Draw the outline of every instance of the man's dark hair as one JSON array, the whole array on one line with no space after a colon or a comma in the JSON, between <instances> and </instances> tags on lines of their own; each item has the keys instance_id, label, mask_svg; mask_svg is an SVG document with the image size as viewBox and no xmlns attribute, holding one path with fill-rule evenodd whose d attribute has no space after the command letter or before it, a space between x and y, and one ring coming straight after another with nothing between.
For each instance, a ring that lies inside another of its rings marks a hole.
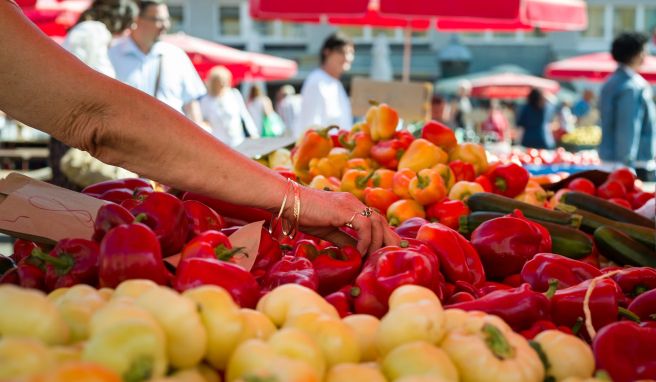
<instances>
[{"instance_id":1,"label":"man's dark hair","mask_svg":"<svg viewBox=\"0 0 656 382\"><path fill-rule=\"evenodd\" d=\"M138 1L139 13L141 17L150 6L156 6L161 5L167 3L163 0L140 0L142 1Z\"/></svg>"},{"instance_id":2,"label":"man's dark hair","mask_svg":"<svg viewBox=\"0 0 656 382\"><path fill-rule=\"evenodd\" d=\"M117 34L122 32L130 27L137 15L138 9L136 4L131 0L96 0L91 4L90 8L83 12L76 23L76 25L82 22L92 20L102 22L112 34Z\"/></svg>"},{"instance_id":3,"label":"man's dark hair","mask_svg":"<svg viewBox=\"0 0 656 382\"><path fill-rule=\"evenodd\" d=\"M644 48L648 40L647 36L638 32L624 32L617 36L612 43L611 52L612 56L617 63L627 64L629 63L644 50Z\"/></svg>"},{"instance_id":4,"label":"man's dark hair","mask_svg":"<svg viewBox=\"0 0 656 382\"><path fill-rule=\"evenodd\" d=\"M543 95L542 91L538 88L532 88L530 92L527 97L527 104L531 106L536 109L541 109L542 107L542 101Z\"/></svg>"},{"instance_id":5,"label":"man's dark hair","mask_svg":"<svg viewBox=\"0 0 656 382\"><path fill-rule=\"evenodd\" d=\"M335 32L328 36L324 42L322 47L320 51L320 63L322 64L325 62L328 52L334 51L342 48L346 46L353 46L353 41L346 35L340 32Z\"/></svg>"}]
</instances>

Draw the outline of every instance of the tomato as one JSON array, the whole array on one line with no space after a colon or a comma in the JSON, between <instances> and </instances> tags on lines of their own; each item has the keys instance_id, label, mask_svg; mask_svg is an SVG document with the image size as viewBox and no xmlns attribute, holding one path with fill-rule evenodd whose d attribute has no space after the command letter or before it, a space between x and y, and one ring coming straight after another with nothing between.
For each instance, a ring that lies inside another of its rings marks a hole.
<instances>
[{"instance_id":1,"label":"tomato","mask_svg":"<svg viewBox=\"0 0 656 382\"><path fill-rule=\"evenodd\" d=\"M569 182L568 188L572 190L588 194L594 196L596 192L596 188L593 182L585 178L576 178Z\"/></svg>"}]
</instances>

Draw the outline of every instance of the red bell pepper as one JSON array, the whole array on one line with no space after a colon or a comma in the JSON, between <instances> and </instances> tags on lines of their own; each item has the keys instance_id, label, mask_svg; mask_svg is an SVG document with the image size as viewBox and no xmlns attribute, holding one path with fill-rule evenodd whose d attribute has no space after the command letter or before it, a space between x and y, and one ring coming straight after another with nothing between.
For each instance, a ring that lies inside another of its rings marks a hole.
<instances>
[{"instance_id":1,"label":"red bell pepper","mask_svg":"<svg viewBox=\"0 0 656 382\"><path fill-rule=\"evenodd\" d=\"M602 184L597 190L597 196L604 199L619 198L626 198L626 189L624 185L618 181L614 180L608 180Z\"/></svg>"},{"instance_id":2,"label":"red bell pepper","mask_svg":"<svg viewBox=\"0 0 656 382\"><path fill-rule=\"evenodd\" d=\"M398 140L401 144L404 150L407 150L412 143L415 139L415 138L412 133L407 130L399 130L401 131L396 131L394 135L394 139Z\"/></svg>"},{"instance_id":3,"label":"red bell pepper","mask_svg":"<svg viewBox=\"0 0 656 382\"><path fill-rule=\"evenodd\" d=\"M567 334L573 335L572 330L564 326L557 326L553 322L546 320L541 320L536 322L528 329L520 332L521 335L528 340L530 340L534 338L540 333L547 330L559 330Z\"/></svg>"},{"instance_id":4,"label":"red bell pepper","mask_svg":"<svg viewBox=\"0 0 656 382\"><path fill-rule=\"evenodd\" d=\"M532 290L528 284L524 284L519 287L505 290L498 290L488 294L474 301L460 303L446 306L446 308L452 308L461 309L467 311L480 311L498 316L511 326L515 331L519 331L529 329L536 321L548 319L549 315L549 299L543 294Z\"/></svg>"},{"instance_id":5,"label":"red bell pepper","mask_svg":"<svg viewBox=\"0 0 656 382\"><path fill-rule=\"evenodd\" d=\"M18 276L20 286L27 288L39 289L40 290L45 291L45 276L44 265L42 261L30 255L30 256L23 258L17 265L16 271Z\"/></svg>"},{"instance_id":6,"label":"red bell pepper","mask_svg":"<svg viewBox=\"0 0 656 382\"><path fill-rule=\"evenodd\" d=\"M334 306L341 318L345 317L349 315L353 314L353 300L355 296L359 295L360 292L359 289L354 287L350 285L347 285L339 290L328 295L324 297L327 302Z\"/></svg>"},{"instance_id":7,"label":"red bell pepper","mask_svg":"<svg viewBox=\"0 0 656 382\"><path fill-rule=\"evenodd\" d=\"M319 281L315 270L311 262L308 258L285 255L277 262L271 266L268 273L264 278L262 282L262 290L269 291L281 285L292 283L301 285L316 291L318 287Z\"/></svg>"},{"instance_id":8,"label":"red bell pepper","mask_svg":"<svg viewBox=\"0 0 656 382\"><path fill-rule=\"evenodd\" d=\"M596 192L596 188L593 182L586 178L575 178L569 182L567 188L573 191L576 191L594 196Z\"/></svg>"},{"instance_id":9,"label":"red bell pepper","mask_svg":"<svg viewBox=\"0 0 656 382\"><path fill-rule=\"evenodd\" d=\"M441 268L448 280L455 282L457 280L465 281L473 285L480 285L485 279L485 270L477 252L471 244L461 235L457 231L438 223L430 223L422 226L419 230L417 235L417 239L422 241L433 251L438 255L441 266Z\"/></svg>"},{"instance_id":10,"label":"red bell pepper","mask_svg":"<svg viewBox=\"0 0 656 382\"><path fill-rule=\"evenodd\" d=\"M15 263L17 264L22 260L27 257L31 254L33 250L40 247L34 242L22 239L16 239L13 245L13 254L10 256Z\"/></svg>"},{"instance_id":11,"label":"red bell pepper","mask_svg":"<svg viewBox=\"0 0 656 382\"><path fill-rule=\"evenodd\" d=\"M512 289L513 287L505 284L491 281L485 281L477 290L477 295L481 297L496 291Z\"/></svg>"},{"instance_id":12,"label":"red bell pepper","mask_svg":"<svg viewBox=\"0 0 656 382\"><path fill-rule=\"evenodd\" d=\"M429 205L426 209L426 218L433 222L438 222L454 230L458 230L460 217L464 215L468 215L470 211L467 205L462 200L445 200Z\"/></svg>"},{"instance_id":13,"label":"red bell pepper","mask_svg":"<svg viewBox=\"0 0 656 382\"><path fill-rule=\"evenodd\" d=\"M99 287L105 287L114 288L123 281L130 279L148 279L165 286L171 278L163 263L159 241L152 230L144 224L136 223L123 225L114 228L107 233L100 244L100 251L98 260L99 268L98 272L99 278Z\"/></svg>"},{"instance_id":14,"label":"red bell pepper","mask_svg":"<svg viewBox=\"0 0 656 382\"><path fill-rule=\"evenodd\" d=\"M655 194L641 191L636 191L628 195L628 196L632 209L636 210L643 206L646 202L655 197Z\"/></svg>"},{"instance_id":15,"label":"red bell pepper","mask_svg":"<svg viewBox=\"0 0 656 382\"><path fill-rule=\"evenodd\" d=\"M454 174L455 178L455 182L463 181L467 181L471 182L475 180L476 174L475 168L472 164L458 159L450 162L449 166Z\"/></svg>"},{"instance_id":16,"label":"red bell pepper","mask_svg":"<svg viewBox=\"0 0 656 382\"><path fill-rule=\"evenodd\" d=\"M259 283L261 282L272 265L280 260L282 256L281 244L276 240L273 237L268 231L268 229L262 228L260 237L260 241L258 249L258 253L252 268L251 267L251 272ZM227 235L230 235L242 227L234 226L228 228L224 228L221 232Z\"/></svg>"},{"instance_id":17,"label":"red bell pepper","mask_svg":"<svg viewBox=\"0 0 656 382\"><path fill-rule=\"evenodd\" d=\"M233 248L229 240L228 236L221 232L213 230L208 230L197 236L184 246L181 252L181 256L178 270L185 265L185 260L193 258L206 258L217 259L223 261L231 261L235 255L242 251L242 248Z\"/></svg>"},{"instance_id":18,"label":"red bell pepper","mask_svg":"<svg viewBox=\"0 0 656 382\"><path fill-rule=\"evenodd\" d=\"M425 139L448 152L448 151L457 146L457 142L456 137L452 129L445 125L437 121L431 120L424 125L421 131L421 138Z\"/></svg>"},{"instance_id":19,"label":"red bell pepper","mask_svg":"<svg viewBox=\"0 0 656 382\"><path fill-rule=\"evenodd\" d=\"M610 277L616 281L626 296L635 297L645 292L656 288L656 269L648 267L629 267L621 270L623 271ZM601 271L605 273L609 272L617 268L606 268Z\"/></svg>"},{"instance_id":20,"label":"red bell pepper","mask_svg":"<svg viewBox=\"0 0 656 382\"><path fill-rule=\"evenodd\" d=\"M394 170L396 170L400 159L403 155L407 147L404 147L404 143L397 139L393 139L385 141L381 141L377 143L371 148L370 153L371 158L378 162L382 167Z\"/></svg>"},{"instance_id":21,"label":"red bell pepper","mask_svg":"<svg viewBox=\"0 0 656 382\"><path fill-rule=\"evenodd\" d=\"M529 174L527 170L520 166L514 163L508 163L497 167L492 171L489 177L493 187L493 192L502 195L513 198L523 192L529 180Z\"/></svg>"},{"instance_id":22,"label":"red bell pepper","mask_svg":"<svg viewBox=\"0 0 656 382\"><path fill-rule=\"evenodd\" d=\"M424 286L433 291L441 300L444 298L443 283L439 276L439 261L435 254L425 252L418 249L391 246L382 248L372 254L372 259L369 259L363 270L357 278L355 284L360 291L359 295L354 299L355 312L359 313L370 314L380 318L387 312L389 295L399 286L409 284Z\"/></svg>"},{"instance_id":23,"label":"red bell pepper","mask_svg":"<svg viewBox=\"0 0 656 382\"><path fill-rule=\"evenodd\" d=\"M641 294L634 299L628 307L628 310L635 314L643 321L656 321L656 289L652 289L648 291Z\"/></svg>"},{"instance_id":24,"label":"red bell pepper","mask_svg":"<svg viewBox=\"0 0 656 382\"><path fill-rule=\"evenodd\" d=\"M210 207L224 218L228 218L245 223L249 223L263 220L266 221L270 221L272 217L272 213L264 209L239 205L212 198L199 194L189 192L185 192L181 197L182 201L191 200L197 200Z\"/></svg>"},{"instance_id":25,"label":"red bell pepper","mask_svg":"<svg viewBox=\"0 0 656 382\"><path fill-rule=\"evenodd\" d=\"M618 320L618 313L627 314L625 309L619 307L618 303L623 296L621 290L614 280L607 278L596 282L592 291L589 303L591 314L593 327L597 330ZM585 318L583 307L584 297L590 283L590 279L577 285L562 289L556 291L551 298L551 319L558 325L573 327ZM590 338L584 324L581 329L585 337Z\"/></svg>"},{"instance_id":26,"label":"red bell pepper","mask_svg":"<svg viewBox=\"0 0 656 382\"><path fill-rule=\"evenodd\" d=\"M493 186L489 178L483 175L479 175L479 176L475 178L474 182L478 183L482 187L485 192L493 192Z\"/></svg>"},{"instance_id":27,"label":"red bell pepper","mask_svg":"<svg viewBox=\"0 0 656 382\"><path fill-rule=\"evenodd\" d=\"M10 269L3 273L0 277L0 285L3 284L7 284L20 285L20 279L18 273L18 269L15 267Z\"/></svg>"},{"instance_id":28,"label":"red bell pepper","mask_svg":"<svg viewBox=\"0 0 656 382\"><path fill-rule=\"evenodd\" d=\"M544 292L548 290L550 281L557 280L557 288L561 289L576 285L584 281L597 277L601 275L601 271L593 266L589 264L554 254L541 253L536 255L524 264L521 273L522 280L530 285L535 291Z\"/></svg>"},{"instance_id":29,"label":"red bell pepper","mask_svg":"<svg viewBox=\"0 0 656 382\"><path fill-rule=\"evenodd\" d=\"M470 293L468 292L460 291L451 295L449 299L446 301L448 301L448 305L452 305L464 302L467 302L476 300L476 297Z\"/></svg>"},{"instance_id":30,"label":"red bell pepper","mask_svg":"<svg viewBox=\"0 0 656 382\"><path fill-rule=\"evenodd\" d=\"M360 270L362 263L362 256L358 250L351 246L347 246L340 248L332 246L320 250L315 258L311 260L318 278L318 290L322 295L326 295L336 291L349 284L353 283Z\"/></svg>"},{"instance_id":31,"label":"red bell pepper","mask_svg":"<svg viewBox=\"0 0 656 382\"><path fill-rule=\"evenodd\" d=\"M179 252L186 242L189 232L189 224L183 203L173 195L161 192L155 192L146 196L142 202L131 210L132 215L145 214L144 224L151 228L156 235L160 243L162 253L164 257L173 255Z\"/></svg>"},{"instance_id":32,"label":"red bell pepper","mask_svg":"<svg viewBox=\"0 0 656 382\"><path fill-rule=\"evenodd\" d=\"M614 382L626 382L656 380L656 332L656 327L644 324L638 324L628 321L622 321L607 325L598 332L592 344L597 369L606 371Z\"/></svg>"},{"instance_id":33,"label":"red bell pepper","mask_svg":"<svg viewBox=\"0 0 656 382\"><path fill-rule=\"evenodd\" d=\"M317 257L319 249L317 248L316 244L313 240L305 239L301 239L296 242L293 248L292 255L295 257L303 257L308 259L311 261Z\"/></svg>"},{"instance_id":34,"label":"red bell pepper","mask_svg":"<svg viewBox=\"0 0 656 382\"><path fill-rule=\"evenodd\" d=\"M426 219L419 217L414 217L405 221L395 228L395 232L402 238L410 238L415 239L418 231L423 225L429 223Z\"/></svg>"},{"instance_id":35,"label":"red bell pepper","mask_svg":"<svg viewBox=\"0 0 656 382\"><path fill-rule=\"evenodd\" d=\"M190 226L189 229L189 236L186 240L190 240L194 237L208 230L214 230L219 231L225 227L225 221L217 212L201 202L194 200L187 200L182 203Z\"/></svg>"},{"instance_id":36,"label":"red bell pepper","mask_svg":"<svg viewBox=\"0 0 656 382\"><path fill-rule=\"evenodd\" d=\"M623 185L627 192L633 191L635 182L636 180L636 176L632 170L626 167L625 167L614 170L608 177L606 181L617 181Z\"/></svg>"},{"instance_id":37,"label":"red bell pepper","mask_svg":"<svg viewBox=\"0 0 656 382\"><path fill-rule=\"evenodd\" d=\"M125 200L131 200L137 193L141 192L150 193L154 191L149 181L138 178L126 178L128 179L113 180L105 181L88 186L82 190L82 193L95 197L99 199L109 201L120 204Z\"/></svg>"},{"instance_id":38,"label":"red bell pepper","mask_svg":"<svg viewBox=\"0 0 656 382\"><path fill-rule=\"evenodd\" d=\"M99 248L97 243L93 241L82 239L63 239L58 241L54 248L49 254L37 249L32 252L32 256L44 262L45 266L45 274L44 281L46 290L51 291L58 288L65 287L70 287L77 284L85 284L93 286L97 286L98 282L98 264Z\"/></svg>"},{"instance_id":39,"label":"red bell pepper","mask_svg":"<svg viewBox=\"0 0 656 382\"><path fill-rule=\"evenodd\" d=\"M100 207L97 213L96 219L94 223L94 229L93 240L99 242L101 241L107 232L113 228L122 224L130 224L135 222L135 217L125 208L121 205L110 203L111 204L106 204Z\"/></svg>"},{"instance_id":40,"label":"red bell pepper","mask_svg":"<svg viewBox=\"0 0 656 382\"><path fill-rule=\"evenodd\" d=\"M507 285L511 286L512 287L517 287L524 283L523 282L521 275L522 274L517 273L512 275L511 275L504 278L502 282Z\"/></svg>"},{"instance_id":41,"label":"red bell pepper","mask_svg":"<svg viewBox=\"0 0 656 382\"><path fill-rule=\"evenodd\" d=\"M545 228L519 215L505 216L489 220L478 226L471 234L471 242L478 253L485 267L485 272L489 277L501 279L509 275L520 272L525 263L538 253L551 251L551 237Z\"/></svg>"},{"instance_id":42,"label":"red bell pepper","mask_svg":"<svg viewBox=\"0 0 656 382\"><path fill-rule=\"evenodd\" d=\"M255 308L260 295L260 289L254 277L247 271L239 265L232 263L210 258L190 258L184 261L185 264L179 268L173 283L175 289L180 292L203 285L216 285L224 288L241 307L246 308Z\"/></svg>"}]
</instances>

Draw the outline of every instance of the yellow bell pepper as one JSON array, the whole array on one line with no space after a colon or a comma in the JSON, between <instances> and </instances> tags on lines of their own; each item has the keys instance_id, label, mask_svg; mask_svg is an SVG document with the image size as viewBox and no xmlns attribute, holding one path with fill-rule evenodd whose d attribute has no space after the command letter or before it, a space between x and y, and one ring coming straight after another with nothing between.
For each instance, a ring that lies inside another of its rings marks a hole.
<instances>
[{"instance_id":1,"label":"yellow bell pepper","mask_svg":"<svg viewBox=\"0 0 656 382\"><path fill-rule=\"evenodd\" d=\"M521 335L513 332L508 325L496 317L486 315L481 317L469 316L460 325L448 333L441 344L442 348L457 367L461 382L487 381L492 382L510 381L517 382L541 382L544 378L544 369L538 355Z\"/></svg>"},{"instance_id":2,"label":"yellow bell pepper","mask_svg":"<svg viewBox=\"0 0 656 382\"><path fill-rule=\"evenodd\" d=\"M46 371L55 366L55 361L48 349L43 343L36 339L5 336L3 331L3 336L0 340L0 380L5 381L14 381L20 378L25 378Z\"/></svg>"},{"instance_id":3,"label":"yellow bell pepper","mask_svg":"<svg viewBox=\"0 0 656 382\"><path fill-rule=\"evenodd\" d=\"M240 313L239 307L235 303L230 294L221 287L210 285L207 285L188 290L183 293L183 297L189 299L194 302L199 309L200 316L203 324L207 332L207 349L205 357L209 364L216 368L221 370L225 369L231 354L238 345L245 327L244 321Z\"/></svg>"},{"instance_id":4,"label":"yellow bell pepper","mask_svg":"<svg viewBox=\"0 0 656 382\"><path fill-rule=\"evenodd\" d=\"M477 176L485 172L488 166L487 156L484 148L480 145L472 143L462 143L453 148L449 153L448 161L460 160L464 162L472 164L474 166Z\"/></svg>"},{"instance_id":5,"label":"yellow bell pepper","mask_svg":"<svg viewBox=\"0 0 656 382\"><path fill-rule=\"evenodd\" d=\"M342 363L355 362L359 362L361 357L358 339L352 329L338 318L328 316L320 312L314 311L306 311L295 316L286 322L285 326L300 329L314 339L320 348L329 367Z\"/></svg>"},{"instance_id":6,"label":"yellow bell pepper","mask_svg":"<svg viewBox=\"0 0 656 382\"><path fill-rule=\"evenodd\" d=\"M104 287L106 288L102 288L98 289L98 293L107 301L108 301L112 298L114 291L114 289Z\"/></svg>"},{"instance_id":7,"label":"yellow bell pepper","mask_svg":"<svg viewBox=\"0 0 656 382\"><path fill-rule=\"evenodd\" d=\"M100 294L97 290L90 286L82 284L79 284L67 289L61 296L54 301L55 305L69 328L71 333L70 342L73 343L86 340L89 335L89 325L91 318L96 311L106 304L106 300Z\"/></svg>"},{"instance_id":8,"label":"yellow bell pepper","mask_svg":"<svg viewBox=\"0 0 656 382\"><path fill-rule=\"evenodd\" d=\"M399 287L392 292L389 299L389 309L392 310L396 309L404 304L413 304L423 302L435 305L437 308L442 309L442 305L439 299L432 290L422 286L416 285L408 284Z\"/></svg>"},{"instance_id":9,"label":"yellow bell pepper","mask_svg":"<svg viewBox=\"0 0 656 382\"><path fill-rule=\"evenodd\" d=\"M277 354L296 360L302 361L309 365L315 371L318 378L322 380L326 372L327 365L322 353L322 351L312 337L299 329L291 328L284 328L277 332L268 340L268 344L275 350Z\"/></svg>"},{"instance_id":10,"label":"yellow bell pepper","mask_svg":"<svg viewBox=\"0 0 656 382\"><path fill-rule=\"evenodd\" d=\"M364 190L367 186L367 184L372 177L375 172L370 172L359 170L347 170L342 177L340 187L340 191L346 192L350 192L359 199L363 201L364 195Z\"/></svg>"},{"instance_id":11,"label":"yellow bell pepper","mask_svg":"<svg viewBox=\"0 0 656 382\"><path fill-rule=\"evenodd\" d=\"M295 284L284 284L276 288L262 297L258 303L256 309L266 315L277 327L281 327L290 319L299 314L309 311L319 312L330 317L339 318L337 310L322 297L314 291L308 288Z\"/></svg>"},{"instance_id":12,"label":"yellow bell pepper","mask_svg":"<svg viewBox=\"0 0 656 382\"><path fill-rule=\"evenodd\" d=\"M135 299L142 295L144 293L150 290L158 287L158 284L151 280L143 279L130 279L122 282L117 286L112 295L113 299L121 297L129 297Z\"/></svg>"},{"instance_id":13,"label":"yellow bell pepper","mask_svg":"<svg viewBox=\"0 0 656 382\"><path fill-rule=\"evenodd\" d=\"M315 369L304 360L293 359L277 353L275 349L269 344L261 340L253 339L246 341L239 345L230 358L225 374L225 382L257 380L268 380L292 382L319 382L320 380Z\"/></svg>"},{"instance_id":14,"label":"yellow bell pepper","mask_svg":"<svg viewBox=\"0 0 656 382\"><path fill-rule=\"evenodd\" d=\"M595 368L594 356L590 347L582 340L577 337L567 334L557 330L548 330L540 333L532 340L539 345L539 349L544 355L548 361L549 366L546 370L546 377L559 381L569 377L589 378L593 375Z\"/></svg>"},{"instance_id":15,"label":"yellow bell pepper","mask_svg":"<svg viewBox=\"0 0 656 382\"><path fill-rule=\"evenodd\" d=\"M365 170L367 171L372 169L373 167L369 159L357 158L352 158L354 159L349 159L346 164L344 170L344 172L354 169L359 170Z\"/></svg>"},{"instance_id":16,"label":"yellow bell pepper","mask_svg":"<svg viewBox=\"0 0 656 382\"><path fill-rule=\"evenodd\" d=\"M399 120L398 114L395 109L384 103L376 106L371 106L365 116L366 123L369 127L372 140L375 142L392 138L396 130Z\"/></svg>"},{"instance_id":17,"label":"yellow bell pepper","mask_svg":"<svg viewBox=\"0 0 656 382\"><path fill-rule=\"evenodd\" d=\"M180 295L170 288L158 286L145 292L135 301L136 305L142 307L150 313L163 329L166 336L168 358L172 366L181 369L192 367L202 360L206 352L208 339L206 330L201 321L197 306L194 301Z\"/></svg>"},{"instance_id":18,"label":"yellow bell pepper","mask_svg":"<svg viewBox=\"0 0 656 382\"><path fill-rule=\"evenodd\" d=\"M67 292L70 288L68 287L62 287L54 290L49 293L48 292L47 298L50 300L54 302Z\"/></svg>"},{"instance_id":19,"label":"yellow bell pepper","mask_svg":"<svg viewBox=\"0 0 656 382\"><path fill-rule=\"evenodd\" d=\"M354 314L343 318L342 321L352 329L356 336L359 345L361 356L361 361L366 362L372 362L377 360L379 355L376 343L376 334L380 324L379 319L373 316L364 314Z\"/></svg>"},{"instance_id":20,"label":"yellow bell pepper","mask_svg":"<svg viewBox=\"0 0 656 382\"><path fill-rule=\"evenodd\" d=\"M440 201L446 197L447 191L441 176L436 170L427 168L419 171L415 177L410 181L409 188L409 192L413 199L422 205L432 204Z\"/></svg>"},{"instance_id":21,"label":"yellow bell pepper","mask_svg":"<svg viewBox=\"0 0 656 382\"><path fill-rule=\"evenodd\" d=\"M291 169L293 165L291 158L291 152L287 149L281 148L276 150L268 155L268 165L270 168L281 167Z\"/></svg>"},{"instance_id":22,"label":"yellow bell pepper","mask_svg":"<svg viewBox=\"0 0 656 382\"><path fill-rule=\"evenodd\" d=\"M0 286L0 336L16 336L34 338L42 341L48 345L67 344L70 337L70 331L65 321L52 301L42 292L32 289L25 289L14 285L6 284Z\"/></svg>"},{"instance_id":23,"label":"yellow bell pepper","mask_svg":"<svg viewBox=\"0 0 656 382\"><path fill-rule=\"evenodd\" d=\"M458 382L458 372L455 366L446 353L441 349L425 341L414 341L399 346L389 352L384 358L381 365L384 374L389 380L394 381L404 377L417 376L433 377L443 381Z\"/></svg>"},{"instance_id":24,"label":"yellow bell pepper","mask_svg":"<svg viewBox=\"0 0 656 382\"><path fill-rule=\"evenodd\" d=\"M293 170L302 181L307 183L312 179L308 172L310 160L314 158L322 158L327 156L333 147L332 139L328 135L331 130L338 127L336 125L317 130L307 130L297 145L296 150L292 156Z\"/></svg>"},{"instance_id":25,"label":"yellow bell pepper","mask_svg":"<svg viewBox=\"0 0 656 382\"><path fill-rule=\"evenodd\" d=\"M397 347L406 343L417 341L425 341L431 344L438 344L442 339L445 333L444 322L444 311L441 306L428 301L422 301L415 303L409 303L403 304L396 309L392 309L381 319L380 326L377 332L376 339L377 346L380 354L385 355Z\"/></svg>"},{"instance_id":26,"label":"yellow bell pepper","mask_svg":"<svg viewBox=\"0 0 656 382\"><path fill-rule=\"evenodd\" d=\"M344 363L337 365L330 369L326 377L325 382L347 382L356 381L379 382L386 382L385 376L382 373L378 368L363 364Z\"/></svg>"},{"instance_id":27,"label":"yellow bell pepper","mask_svg":"<svg viewBox=\"0 0 656 382\"><path fill-rule=\"evenodd\" d=\"M430 168L440 163L444 164L448 162L449 155L440 148L427 140L419 138L413 141L408 148L403 154L399 162L398 169L408 168L416 172L417 172L423 169Z\"/></svg>"},{"instance_id":28,"label":"yellow bell pepper","mask_svg":"<svg viewBox=\"0 0 656 382\"><path fill-rule=\"evenodd\" d=\"M29 382L123 382L119 375L100 365L86 362L70 362L57 365L58 366L30 380Z\"/></svg>"},{"instance_id":29,"label":"yellow bell pepper","mask_svg":"<svg viewBox=\"0 0 656 382\"><path fill-rule=\"evenodd\" d=\"M248 339L257 339L268 340L276 331L276 327L266 315L258 311L246 308L241 308L240 312L244 325L240 341L238 342L242 342Z\"/></svg>"},{"instance_id":30,"label":"yellow bell pepper","mask_svg":"<svg viewBox=\"0 0 656 382\"><path fill-rule=\"evenodd\" d=\"M341 177L344 168L349 158L348 150L344 148L332 148L327 157L311 159L309 163L309 175L313 177L320 175L328 177Z\"/></svg>"},{"instance_id":31,"label":"yellow bell pepper","mask_svg":"<svg viewBox=\"0 0 656 382\"><path fill-rule=\"evenodd\" d=\"M525 190L514 199L537 206L544 207L548 199L549 195L537 182L530 180L527 184Z\"/></svg>"},{"instance_id":32,"label":"yellow bell pepper","mask_svg":"<svg viewBox=\"0 0 656 382\"><path fill-rule=\"evenodd\" d=\"M453 185L448 194L448 198L452 200L457 200L466 201L472 194L478 193L485 192L483 188L479 183L473 182L463 181L459 181Z\"/></svg>"},{"instance_id":33,"label":"yellow bell pepper","mask_svg":"<svg viewBox=\"0 0 656 382\"><path fill-rule=\"evenodd\" d=\"M54 358L56 364L62 364L75 361L80 361L82 357L82 353L84 344L82 342L74 345L64 346L56 346L50 347L50 351Z\"/></svg>"},{"instance_id":34,"label":"yellow bell pepper","mask_svg":"<svg viewBox=\"0 0 656 382\"><path fill-rule=\"evenodd\" d=\"M308 187L321 190L328 191L339 191L341 184L340 179L333 177L327 178L323 175L319 175L314 177L308 186Z\"/></svg>"},{"instance_id":35,"label":"yellow bell pepper","mask_svg":"<svg viewBox=\"0 0 656 382\"><path fill-rule=\"evenodd\" d=\"M396 226L413 217L420 217L425 218L425 212L421 204L414 200L406 199L402 199L391 204L388 209L386 215L389 225Z\"/></svg>"},{"instance_id":36,"label":"yellow bell pepper","mask_svg":"<svg viewBox=\"0 0 656 382\"><path fill-rule=\"evenodd\" d=\"M449 166L445 164L440 163L432 167L432 169L437 171L442 178L447 191L448 192L452 188L455 183L455 175Z\"/></svg>"}]
</instances>

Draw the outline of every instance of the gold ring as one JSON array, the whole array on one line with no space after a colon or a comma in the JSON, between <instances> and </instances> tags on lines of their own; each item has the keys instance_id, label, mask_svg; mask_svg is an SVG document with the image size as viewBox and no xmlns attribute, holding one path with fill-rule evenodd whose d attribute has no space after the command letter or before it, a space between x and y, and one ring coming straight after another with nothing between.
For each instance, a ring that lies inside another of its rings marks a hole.
<instances>
[{"instance_id":1,"label":"gold ring","mask_svg":"<svg viewBox=\"0 0 656 382\"><path fill-rule=\"evenodd\" d=\"M344 224L347 227L352 229L353 228L353 224L352 224L355 218L359 213L354 213L353 215L348 222Z\"/></svg>"}]
</instances>

